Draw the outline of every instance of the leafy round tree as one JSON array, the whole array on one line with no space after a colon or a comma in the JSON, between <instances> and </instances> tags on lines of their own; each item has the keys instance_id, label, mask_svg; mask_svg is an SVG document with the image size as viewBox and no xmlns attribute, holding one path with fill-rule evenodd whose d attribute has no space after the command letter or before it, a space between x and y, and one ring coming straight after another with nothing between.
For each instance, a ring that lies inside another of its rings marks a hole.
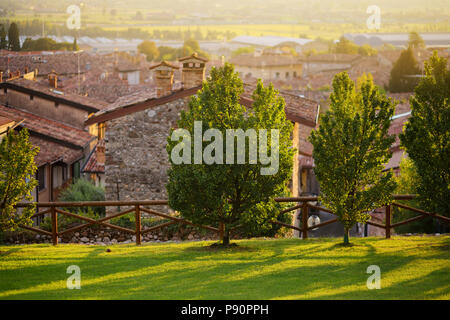
<instances>
[{"instance_id":1,"label":"leafy round tree","mask_svg":"<svg viewBox=\"0 0 450 320\"><path fill-rule=\"evenodd\" d=\"M314 147L313 154L315 165L314 171L320 184L321 192L321 200L324 205L335 212L344 226L344 243L349 244L349 229L358 222L363 223L369 220L370 216L368 212L383 205L388 204L391 200L391 194L395 187L391 172L383 172L384 166L392 155L389 149L395 138L389 135L388 131L395 107L391 99L387 98L374 84L371 77L365 76L360 80L357 88L346 72L336 75L333 81L333 92L330 97L330 108L321 119L319 128L313 132L309 138Z\"/></svg>"},{"instance_id":2,"label":"leafy round tree","mask_svg":"<svg viewBox=\"0 0 450 320\"><path fill-rule=\"evenodd\" d=\"M37 184L35 177L36 166L34 160L34 158L40 149L32 146L29 140L28 130L24 129L17 133L13 131L9 131L3 138L0 145L0 230L5 231L13 231L20 225L25 225L31 223L30 215L34 214L35 207L31 205L18 211L14 206L21 201L32 201L33 199L31 194Z\"/></svg>"},{"instance_id":3,"label":"leafy round tree","mask_svg":"<svg viewBox=\"0 0 450 320\"><path fill-rule=\"evenodd\" d=\"M401 143L416 166L419 177L418 191L421 203L430 211L450 216L450 97L450 71L447 66L447 59L439 57L435 51L433 55L425 64L425 76L415 89L415 93L410 100L412 114L405 127L404 132L400 135Z\"/></svg>"},{"instance_id":4,"label":"leafy round tree","mask_svg":"<svg viewBox=\"0 0 450 320\"><path fill-rule=\"evenodd\" d=\"M160 54L160 53L156 45L153 41L149 41L145 40L140 44L138 46L138 51L146 55L148 61L152 61L156 59Z\"/></svg>"},{"instance_id":5,"label":"leafy round tree","mask_svg":"<svg viewBox=\"0 0 450 320\"><path fill-rule=\"evenodd\" d=\"M213 68L210 77L196 96L191 98L188 110L181 113L177 128L182 129L183 135L174 140L174 134L181 131L173 131L169 137L167 148L171 165L167 187L170 206L184 217L196 223L224 227L222 243L227 246L231 229L240 226L250 228L269 228L271 222L279 213L279 206L273 201L273 197L286 195L287 185L292 173L293 157L295 150L291 144L292 124L286 120L284 100L271 85L265 88L260 81L253 95L253 107L248 110L239 103L243 90L243 83L231 64L227 64L220 69ZM199 145L192 142L200 132L202 136ZM174 160L178 157L184 157L183 163Z\"/></svg>"},{"instance_id":6,"label":"leafy round tree","mask_svg":"<svg viewBox=\"0 0 450 320\"><path fill-rule=\"evenodd\" d=\"M3 24L2 23L0 30L0 49L7 49L8 45L8 43L6 39L6 32Z\"/></svg>"}]
</instances>

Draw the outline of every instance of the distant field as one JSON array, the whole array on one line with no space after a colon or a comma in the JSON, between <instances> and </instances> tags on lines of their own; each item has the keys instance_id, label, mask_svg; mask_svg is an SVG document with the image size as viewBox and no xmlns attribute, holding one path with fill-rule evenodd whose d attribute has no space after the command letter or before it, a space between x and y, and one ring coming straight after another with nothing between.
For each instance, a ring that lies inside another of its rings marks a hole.
<instances>
[{"instance_id":1,"label":"distant field","mask_svg":"<svg viewBox=\"0 0 450 320\"><path fill-rule=\"evenodd\" d=\"M381 238L353 238L354 247L341 247L342 239L310 239L248 240L236 241L239 247L217 251L206 247L213 242L194 242L158 244L97 246L77 245L59 245L55 247L45 244L17 246L0 246L0 299L446 299L450 299L450 236L431 237L394 237L389 240ZM69 265L78 265L81 270L81 290L69 290L66 286L68 275L66 271ZM381 271L381 290L368 290L366 283L368 278L367 269L369 265L378 265ZM110 248L112 252L106 252L105 248Z\"/></svg>"},{"instance_id":2,"label":"distant field","mask_svg":"<svg viewBox=\"0 0 450 320\"><path fill-rule=\"evenodd\" d=\"M222 33L229 31L234 32L238 35L251 35L255 36L268 35L295 37L306 36L312 39L319 37L326 39L337 39L344 33L350 33L371 32L374 30L368 30L364 20L361 24L327 23L327 22L288 24L218 24L198 25L194 24L186 25L160 24L160 22L147 20L137 20L132 17L137 13L135 9L119 11L116 16L112 16L108 13L104 15L100 11L90 10L82 15L82 21L83 25L91 27L95 26L103 28L107 30L126 30L129 28L139 28L149 31L153 31L154 29L183 31L188 29L192 31L199 29L205 36L209 30L218 31ZM424 32L450 32L450 22L446 21L440 23L428 24L424 23L408 24L402 24L382 23L381 28L378 32L403 32L407 33L411 31ZM47 23L64 24L69 15L65 13L45 14L37 15L22 13L18 13L16 16L8 18L12 21L18 21L38 19L46 21Z\"/></svg>"}]
</instances>

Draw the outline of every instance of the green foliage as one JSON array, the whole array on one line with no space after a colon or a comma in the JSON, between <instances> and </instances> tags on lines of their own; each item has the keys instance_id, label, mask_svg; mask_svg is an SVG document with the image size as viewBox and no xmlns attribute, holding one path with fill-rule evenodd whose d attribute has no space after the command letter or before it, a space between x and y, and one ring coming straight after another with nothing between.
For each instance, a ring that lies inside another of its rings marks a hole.
<instances>
[{"instance_id":1,"label":"green foliage","mask_svg":"<svg viewBox=\"0 0 450 320\"><path fill-rule=\"evenodd\" d=\"M378 54L377 50L372 47L368 44L364 44L358 48L358 53L363 56L374 56Z\"/></svg>"},{"instance_id":2,"label":"green foliage","mask_svg":"<svg viewBox=\"0 0 450 320\"><path fill-rule=\"evenodd\" d=\"M69 51L73 50L78 47L76 43L76 38L73 43L63 42L59 43L50 38L41 38L34 40L30 38L26 38L24 42L21 51L41 51L60 50L64 50Z\"/></svg>"},{"instance_id":3,"label":"green foliage","mask_svg":"<svg viewBox=\"0 0 450 320\"><path fill-rule=\"evenodd\" d=\"M425 47L425 43L422 37L416 32L411 32L409 35L409 41L408 43L409 47L414 48L423 48Z\"/></svg>"},{"instance_id":4,"label":"green foliage","mask_svg":"<svg viewBox=\"0 0 450 320\"><path fill-rule=\"evenodd\" d=\"M413 48L409 47L409 48L403 51L402 52L399 58L395 63L391 71L389 83L389 90L394 93L403 92L412 92L417 83L417 79L410 76L418 75L422 73L418 65L418 63L414 56Z\"/></svg>"},{"instance_id":5,"label":"green foliage","mask_svg":"<svg viewBox=\"0 0 450 320\"><path fill-rule=\"evenodd\" d=\"M314 171L320 184L321 190L321 202L336 213L346 229L344 242L348 242L348 231L356 222L365 223L370 217L367 212L391 202L391 194L395 187L391 172L383 172L384 165L391 157L390 147L394 140L393 136L388 135L390 120L394 113L395 106L391 99L387 98L374 84L371 77L365 76L359 80L357 88L346 72L336 75L333 81L333 92L330 97L330 108L321 118L320 127L312 133L309 139L314 147L313 155L315 163Z\"/></svg>"},{"instance_id":6,"label":"green foliage","mask_svg":"<svg viewBox=\"0 0 450 320\"><path fill-rule=\"evenodd\" d=\"M6 32L3 24L1 25L0 34L0 49L7 49L8 47L8 43L6 39Z\"/></svg>"},{"instance_id":7,"label":"green foliage","mask_svg":"<svg viewBox=\"0 0 450 320\"><path fill-rule=\"evenodd\" d=\"M286 186L291 176L294 151L290 137L293 125L285 119L285 101L271 85L265 88L260 80L253 94L253 108L248 110L240 104L240 97L243 92L243 83L231 64L226 64L221 69L212 68L210 77L196 96L192 97L189 103L189 110L181 113L181 118L178 122L178 128L185 128L193 137L194 121L203 121L202 134L211 127L219 130L226 137L226 129L242 129L245 133L247 129L265 129L269 131L267 144L271 144L270 129L279 129L279 171L272 175L261 175L262 164L237 164L237 154L234 155L234 164L174 164L171 158L171 167L168 172L169 180L167 187L170 206L181 213L183 217L196 223L217 226L223 222L225 232L223 242L227 244L230 229L237 226L257 225L261 227L277 217L278 211L272 198L286 193ZM169 156L178 142L171 140L169 134L167 149ZM246 156L249 149L249 138L246 136ZM216 150L226 155L225 143L222 150ZM202 150L210 144L203 142Z\"/></svg>"},{"instance_id":8,"label":"green foliage","mask_svg":"<svg viewBox=\"0 0 450 320\"><path fill-rule=\"evenodd\" d=\"M61 230L85 223L86 222L74 217L67 216L59 213L58 218L58 230L62 231ZM80 216L93 219L98 219L100 216L90 207L83 210L78 210L75 208L64 208L64 210L69 212L74 213ZM52 224L51 217L48 216L40 223L39 228L48 231L52 231ZM89 228L98 228L98 225L94 225Z\"/></svg>"},{"instance_id":9,"label":"green foliage","mask_svg":"<svg viewBox=\"0 0 450 320\"><path fill-rule=\"evenodd\" d=\"M105 197L103 188L95 186L90 180L80 178L78 179L60 194L59 201L73 202L90 201L104 201ZM96 214L101 216L105 215L105 207L84 207L82 208L72 208L67 211L75 211L78 213L88 213L90 210Z\"/></svg>"},{"instance_id":10,"label":"green foliage","mask_svg":"<svg viewBox=\"0 0 450 320\"><path fill-rule=\"evenodd\" d=\"M0 230L9 231L14 231L20 225L24 225L31 224L31 216L35 211L35 206L31 206L21 209L20 213L14 207L19 201L32 201L33 198L31 194L37 185L35 177L35 173L37 169L34 159L40 149L33 147L29 141L29 135L27 130L23 129L18 134L14 131L9 131L3 138L0 145Z\"/></svg>"},{"instance_id":11,"label":"green foliage","mask_svg":"<svg viewBox=\"0 0 450 320\"><path fill-rule=\"evenodd\" d=\"M418 190L420 202L427 210L445 215L450 217L450 103L450 71L447 66L447 59L439 57L435 51L433 55L425 64L425 76L414 90L415 94L410 99L412 114L400 137L402 145L406 150L416 166L419 177Z\"/></svg>"},{"instance_id":12,"label":"green foliage","mask_svg":"<svg viewBox=\"0 0 450 320\"><path fill-rule=\"evenodd\" d=\"M351 54L357 54L358 52L358 46L353 42L347 39L343 36L338 40L340 41L336 43L334 47L334 53Z\"/></svg>"},{"instance_id":13,"label":"green foliage","mask_svg":"<svg viewBox=\"0 0 450 320\"><path fill-rule=\"evenodd\" d=\"M235 57L242 54L246 54L253 53L254 51L254 47L242 47L235 50L231 52L232 57Z\"/></svg>"},{"instance_id":14,"label":"green foliage","mask_svg":"<svg viewBox=\"0 0 450 320\"><path fill-rule=\"evenodd\" d=\"M138 47L139 52L145 54L147 58L147 61L153 61L159 57L159 51L156 45L153 41L148 41L146 40L139 44Z\"/></svg>"},{"instance_id":15,"label":"green foliage","mask_svg":"<svg viewBox=\"0 0 450 320\"><path fill-rule=\"evenodd\" d=\"M412 160L408 158L403 158L400 163L400 174L396 179L396 187L395 194L417 194L420 181L420 177ZM403 233L433 233L433 219L429 217L422 220L412 222L395 228L395 232L400 234ZM408 210L393 206L394 211L393 218L393 223L399 222L416 216L418 214ZM413 200L409 200L397 201L403 203L412 207L420 209L425 209L416 198Z\"/></svg>"},{"instance_id":16,"label":"green foliage","mask_svg":"<svg viewBox=\"0 0 450 320\"><path fill-rule=\"evenodd\" d=\"M197 52L199 56L209 58L209 55L205 52L201 50L199 44L196 40L192 39L186 40L181 48L175 48L164 46L159 47L159 60L173 61L180 58L191 55L192 53Z\"/></svg>"},{"instance_id":17,"label":"green foliage","mask_svg":"<svg viewBox=\"0 0 450 320\"><path fill-rule=\"evenodd\" d=\"M19 30L17 24L13 22L9 27L8 34L8 49L14 51L20 51L20 50Z\"/></svg>"}]
</instances>

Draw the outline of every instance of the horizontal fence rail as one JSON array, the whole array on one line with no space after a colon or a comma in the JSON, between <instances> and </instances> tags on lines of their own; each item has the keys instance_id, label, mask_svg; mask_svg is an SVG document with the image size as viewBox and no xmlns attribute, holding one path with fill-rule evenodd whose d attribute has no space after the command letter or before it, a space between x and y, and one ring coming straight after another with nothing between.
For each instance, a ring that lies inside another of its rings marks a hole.
<instances>
[{"instance_id":1,"label":"horizontal fence rail","mask_svg":"<svg viewBox=\"0 0 450 320\"><path fill-rule=\"evenodd\" d=\"M153 206L168 206L168 200L144 200L142 201L94 201L72 202L52 202L20 203L15 206L18 208L34 205L38 208L48 208L32 215L32 218L45 215L50 213L52 229L51 232L34 227L20 225L21 228L34 232L46 235L51 236L53 245L57 245L59 236L80 230L93 225L100 225L123 232L135 235L137 245L141 245L141 236L146 233L178 223L189 225L205 229L217 233L220 237L223 232L223 225L219 228L196 224L190 221L151 209L145 208ZM401 200L411 200L416 198L416 195L393 195L393 203L384 206L385 214L385 224L368 220L366 224L384 229L386 238L391 238L391 229L403 225L430 217L436 218L445 223L450 224L450 218L432 213L403 204L395 202ZM272 221L271 223L295 230L301 233L303 239L307 239L309 231L340 221L336 218L314 225L308 226L309 210L313 209L336 215L332 210L310 203L319 201L318 196L308 196L304 197L289 197L275 198L274 201L282 203L296 203L295 205L279 212L284 213L301 210L301 224L299 227L278 221ZM97 219L86 217L67 211L66 208L80 208L83 207L132 207L123 211L116 213ZM399 222L392 224L392 207L395 206L418 213L418 216ZM135 229L131 229L112 224L106 221L131 213L135 213ZM86 223L64 230L58 230L58 214L78 219ZM157 216L171 221L143 229L141 219L142 213ZM232 230L239 228L239 226L232 228Z\"/></svg>"},{"instance_id":2,"label":"horizontal fence rail","mask_svg":"<svg viewBox=\"0 0 450 320\"><path fill-rule=\"evenodd\" d=\"M384 206L385 214L385 224L378 223L370 220L365 223L385 230L385 236L388 240L391 236L391 229L403 225L430 217L436 218L445 223L450 225L450 218L429 212L396 202L392 202L391 204ZM283 223L275 220L273 223L295 230L300 231L303 239L308 239L308 231L325 226L340 220L336 218L314 225L308 226L309 208L325 212L335 215L333 211L329 209L311 204L310 202L317 202L320 198L316 196L306 196L304 197L282 197L273 199L277 202L284 203L297 203L296 205L281 211L281 213L285 213L295 211L301 208L301 226L299 227ZM392 224L392 207L395 206L421 214L420 215ZM405 194L407 195L393 195L393 201L408 200L413 200L418 196L416 195Z\"/></svg>"},{"instance_id":3,"label":"horizontal fence rail","mask_svg":"<svg viewBox=\"0 0 450 320\"><path fill-rule=\"evenodd\" d=\"M146 201L95 201L73 202L51 202L21 203L17 204L16 208L26 207L34 204L38 208L49 208L32 215L32 218L45 215L50 213L52 229L51 232L34 227L21 225L20 227L27 230L46 235L51 236L53 245L57 245L59 236L80 230L93 225L100 225L127 233L135 235L137 245L141 245L141 236L146 233L157 230L170 225L179 223L194 226L218 233L222 230L213 227L195 224L187 220L169 215L152 209L148 209L143 206L157 206L168 205L168 200L148 200ZM122 207L132 207L132 208L97 219L86 217L61 209L62 208L101 207ZM107 221L130 213L135 213L135 230L108 223ZM143 229L141 221L142 212L167 219L171 221ZM58 214L78 219L86 223L64 230L58 230Z\"/></svg>"}]
</instances>

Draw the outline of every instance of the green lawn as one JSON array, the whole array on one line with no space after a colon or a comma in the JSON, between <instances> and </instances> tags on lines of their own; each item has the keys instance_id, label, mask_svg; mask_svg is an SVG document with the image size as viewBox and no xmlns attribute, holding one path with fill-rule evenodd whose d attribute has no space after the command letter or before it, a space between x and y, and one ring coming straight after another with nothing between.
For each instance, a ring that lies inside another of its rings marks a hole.
<instances>
[{"instance_id":1,"label":"green lawn","mask_svg":"<svg viewBox=\"0 0 450 320\"><path fill-rule=\"evenodd\" d=\"M61 245L55 247L48 245L0 246L0 299L450 299L450 236L434 237L395 237L390 240L379 238L352 239L354 247L340 247L341 239L313 239L305 241L298 239L236 241L240 247L217 251L205 247L209 242L199 242L135 245L131 244L109 246L112 252L106 252L105 246ZM66 289L66 270L69 265L78 265L81 269L81 290ZM366 272L368 265L378 265L381 269L381 290L368 290L366 284L369 276Z\"/></svg>"}]
</instances>

